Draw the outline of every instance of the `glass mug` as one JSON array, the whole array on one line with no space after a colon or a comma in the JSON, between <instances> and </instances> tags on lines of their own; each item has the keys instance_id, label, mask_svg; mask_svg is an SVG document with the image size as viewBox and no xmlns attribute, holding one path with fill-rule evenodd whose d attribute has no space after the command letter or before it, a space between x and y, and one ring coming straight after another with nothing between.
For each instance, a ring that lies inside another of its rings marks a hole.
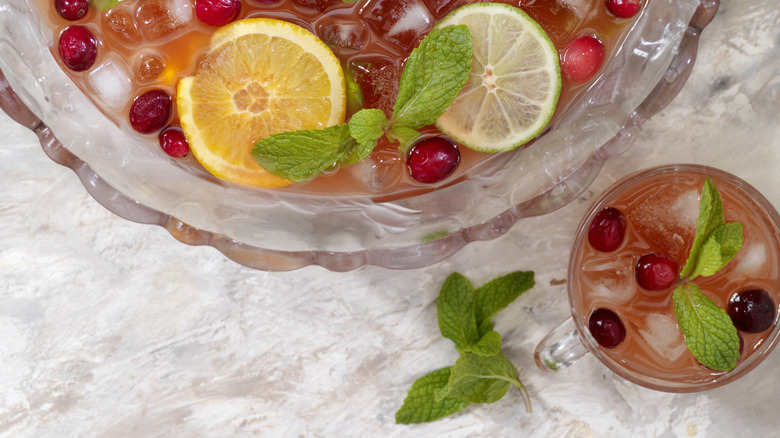
<instances>
[{"instance_id":1,"label":"glass mug","mask_svg":"<svg viewBox=\"0 0 780 438\"><path fill-rule=\"evenodd\" d=\"M770 202L746 182L724 171L700 165L682 164L657 167L632 174L613 184L592 206L578 227L572 249L568 270L568 294L572 315L547 335L535 349L535 361L542 370L557 370L568 366L587 353L591 353L615 373L632 382L656 390L671 392L695 392L714 388L735 380L756 367L773 349L780 333L777 307L780 302L780 217ZM737 324L740 341L740 359L731 371L715 371L698 363L686 345L672 308L672 292L676 284L659 291L648 291L638 286L635 271L639 257L648 253L664 254L683 268L695 234L701 188L709 176L722 197L726 222L742 222L744 242L738 253L725 267L708 277L698 277L692 281L722 309L727 309L731 300L762 296L764 327L746 327ZM625 227L622 241L615 250L599 251L589 242L589 228L598 212L610 207L617 209L622 215ZM622 322L625 336L619 344L606 348L600 345L589 329L589 319L606 313L597 309L607 309Z\"/></svg>"}]
</instances>

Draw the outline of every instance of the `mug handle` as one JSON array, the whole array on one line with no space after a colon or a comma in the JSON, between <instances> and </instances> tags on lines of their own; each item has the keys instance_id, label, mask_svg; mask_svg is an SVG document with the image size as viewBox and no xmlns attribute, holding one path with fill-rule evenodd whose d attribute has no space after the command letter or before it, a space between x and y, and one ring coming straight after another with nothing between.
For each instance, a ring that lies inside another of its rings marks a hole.
<instances>
[{"instance_id":1,"label":"mug handle","mask_svg":"<svg viewBox=\"0 0 780 438\"><path fill-rule=\"evenodd\" d=\"M570 316L547 334L540 342L537 346L534 352L534 358L537 365L542 371L558 371L571 365L590 351L587 348L583 343L576 328L573 318Z\"/></svg>"}]
</instances>

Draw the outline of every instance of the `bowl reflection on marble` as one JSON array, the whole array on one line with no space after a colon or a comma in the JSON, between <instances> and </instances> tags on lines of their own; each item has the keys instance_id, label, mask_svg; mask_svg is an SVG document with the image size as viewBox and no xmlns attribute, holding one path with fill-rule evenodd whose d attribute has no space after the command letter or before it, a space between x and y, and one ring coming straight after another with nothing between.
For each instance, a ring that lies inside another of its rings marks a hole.
<instances>
[{"instance_id":1,"label":"bowl reflection on marble","mask_svg":"<svg viewBox=\"0 0 780 438\"><path fill-rule=\"evenodd\" d=\"M30 0L0 0L0 107L14 119L38 134L44 150L53 160L74 170L90 194L109 210L132 221L163 226L175 237L186 244L213 246L238 263L261 270L289 270L316 264L331 270L346 271L368 264L397 269L419 268L442 260L470 242L493 239L505 233L521 218L548 213L568 203L589 186L606 160L626 150L644 121L671 101L685 82L695 59L699 34L717 10L718 0L651 0L644 10L623 38L615 55L605 64L596 80L558 115L546 133L525 149L491 156L456 183L428 193L390 201L378 201L369 196L315 196L276 190L243 187L223 182L164 157L148 145L151 140L135 135L106 118L60 69L49 48L54 44Z\"/></svg>"}]
</instances>

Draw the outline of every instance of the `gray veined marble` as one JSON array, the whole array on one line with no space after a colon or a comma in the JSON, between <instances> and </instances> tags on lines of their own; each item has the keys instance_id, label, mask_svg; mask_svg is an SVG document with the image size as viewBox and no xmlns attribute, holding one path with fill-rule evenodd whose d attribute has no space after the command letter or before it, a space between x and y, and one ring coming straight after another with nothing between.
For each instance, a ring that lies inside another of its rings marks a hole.
<instances>
[{"instance_id":1,"label":"gray veined marble","mask_svg":"<svg viewBox=\"0 0 780 438\"><path fill-rule=\"evenodd\" d=\"M577 223L593 196L631 170L664 163L693 162L717 166L743 177L780 207L780 45L780 7L772 0L724 0L715 19L702 35L699 58L688 84L670 106L647 123L630 151L610 161L583 198L547 216L524 220L498 240L471 244L443 263L405 273L370 267L340 274L313 267L287 273L256 272L228 261L214 249L181 245L161 229L120 220L91 200L71 171L51 162L40 150L33 135L0 113L0 377L0 435L10 437L516 437L780 437L778 351L749 375L728 386L701 394L675 395L651 391L620 380L590 356L559 374L544 374L533 365L532 351L539 339L569 313L565 295L566 256ZM450 342L438 336L434 301L443 278L457 270L478 284L515 269L535 270L538 285L495 318L508 357L516 364L532 399L534 413L525 413L520 396L513 391L494 405L470 407L448 420L418 426L395 426L394 415L415 378L454 361L456 354Z\"/></svg>"}]
</instances>

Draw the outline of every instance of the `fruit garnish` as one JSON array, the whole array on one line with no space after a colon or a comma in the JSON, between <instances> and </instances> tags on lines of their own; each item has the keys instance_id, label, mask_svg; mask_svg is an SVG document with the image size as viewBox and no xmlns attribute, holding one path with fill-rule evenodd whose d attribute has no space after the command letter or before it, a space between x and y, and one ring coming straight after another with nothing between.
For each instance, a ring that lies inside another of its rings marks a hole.
<instances>
[{"instance_id":1,"label":"fruit garnish","mask_svg":"<svg viewBox=\"0 0 780 438\"><path fill-rule=\"evenodd\" d=\"M261 167L252 157L251 152L254 144L274 133L322 128L343 123L345 115L345 82L340 63L331 50L310 32L294 24L275 19L254 18L237 21L219 29L211 39L210 51L195 75L182 79L178 86L177 105L182 126L194 155L206 169L219 178L241 184L265 187L276 187L290 184L290 180L274 175Z\"/></svg>"},{"instance_id":2,"label":"fruit garnish","mask_svg":"<svg viewBox=\"0 0 780 438\"><path fill-rule=\"evenodd\" d=\"M198 19L205 24L212 26L222 26L230 23L237 19L241 9L241 0L195 0L195 13Z\"/></svg>"},{"instance_id":3,"label":"fruit garnish","mask_svg":"<svg viewBox=\"0 0 780 438\"><path fill-rule=\"evenodd\" d=\"M168 127L159 133L158 140L162 149L170 156L176 158L182 158L188 155L189 151L189 145L181 129L177 127Z\"/></svg>"},{"instance_id":4,"label":"fruit garnish","mask_svg":"<svg viewBox=\"0 0 780 438\"><path fill-rule=\"evenodd\" d=\"M626 333L625 327L618 315L614 311L604 308L600 308L593 311L589 317L588 324L589 331L598 344L605 348L615 348L625 339Z\"/></svg>"},{"instance_id":5,"label":"fruit garnish","mask_svg":"<svg viewBox=\"0 0 780 438\"><path fill-rule=\"evenodd\" d=\"M64 19L70 21L75 21L84 17L89 10L89 4L88 0L54 0L54 7L58 14Z\"/></svg>"},{"instance_id":6,"label":"fruit garnish","mask_svg":"<svg viewBox=\"0 0 780 438\"><path fill-rule=\"evenodd\" d=\"M591 222L588 232L588 242L597 250L603 252L611 252L617 249L621 244L625 235L626 223L625 216L618 210L612 207L607 207L596 214Z\"/></svg>"},{"instance_id":7,"label":"fruit garnish","mask_svg":"<svg viewBox=\"0 0 780 438\"><path fill-rule=\"evenodd\" d=\"M679 267L676 262L662 254L651 253L643 255L639 258L635 267L635 277L639 286L648 291L656 291L668 289L677 279Z\"/></svg>"},{"instance_id":8,"label":"fruit garnish","mask_svg":"<svg viewBox=\"0 0 780 438\"><path fill-rule=\"evenodd\" d=\"M699 286L689 281L699 276L710 276L727 265L740 249L743 241L742 224L738 222L725 223L722 200L718 191L708 176L703 186L699 206L696 233L688 259L680 274L685 283L675 288L673 295L674 312L679 326L684 335L686 344L693 355L701 364L713 370L726 371L733 369L739 358L739 337L734 324L725 310L718 307L713 300L704 295Z\"/></svg>"},{"instance_id":9,"label":"fruit garnish","mask_svg":"<svg viewBox=\"0 0 780 438\"><path fill-rule=\"evenodd\" d=\"M385 135L400 142L402 154L419 136L417 129L433 123L457 95L466 79L471 62L471 37L466 26L450 26L440 29L436 29L424 38L407 60L402 75L392 117L388 120L381 109L362 109L355 113L348 123L323 129L305 130L275 133L257 143L252 153L259 164L270 172L283 178L298 181L310 179L325 169L352 163L364 158L372 151L378 139Z\"/></svg>"},{"instance_id":10,"label":"fruit garnish","mask_svg":"<svg viewBox=\"0 0 780 438\"><path fill-rule=\"evenodd\" d=\"M561 78L558 53L550 39L540 25L520 9L505 4L491 3L476 3L459 8L448 15L437 24L439 28L452 25L465 24L473 36L473 59L469 79L458 96L435 124L440 130L464 146L483 152L496 152L514 149L532 140L544 130L555 112L561 88Z\"/></svg>"},{"instance_id":11,"label":"fruit garnish","mask_svg":"<svg viewBox=\"0 0 780 438\"><path fill-rule=\"evenodd\" d=\"M85 27L80 25L75 25L67 28L61 33L58 43L58 52L65 65L73 71L85 71L92 67L97 58L98 50L98 41L91 31Z\"/></svg>"},{"instance_id":12,"label":"fruit garnish","mask_svg":"<svg viewBox=\"0 0 780 438\"><path fill-rule=\"evenodd\" d=\"M396 422L403 424L429 422L458 412L472 403L491 403L501 399L512 385L521 390L528 412L531 408L528 394L518 378L517 370L501 351L501 336L493 328L492 317L511 303L523 293L534 286L534 273L521 271L499 277L475 289L470 281L459 273L453 273L445 280L436 303L438 325L442 336L452 340L460 355L453 366L439 369L417 379L413 384L401 407L396 413Z\"/></svg>"},{"instance_id":13,"label":"fruit garnish","mask_svg":"<svg viewBox=\"0 0 780 438\"><path fill-rule=\"evenodd\" d=\"M136 131L142 134L150 134L158 131L165 127L172 115L172 111L173 99L166 91L158 89L153 89L137 97L133 103L130 109L129 117L131 125Z\"/></svg>"},{"instance_id":14,"label":"fruit garnish","mask_svg":"<svg viewBox=\"0 0 780 438\"><path fill-rule=\"evenodd\" d=\"M776 306L768 292L761 289L750 289L735 293L730 299L727 305L727 313L738 330L748 333L756 333L764 331L771 327L775 320L776 312Z\"/></svg>"},{"instance_id":15,"label":"fruit garnish","mask_svg":"<svg viewBox=\"0 0 780 438\"><path fill-rule=\"evenodd\" d=\"M411 177L420 182L425 183L434 183L444 180L454 172L460 161L460 153L456 144L442 136L433 137L425 139L414 144L410 149L407 160L407 165Z\"/></svg>"},{"instance_id":16,"label":"fruit garnish","mask_svg":"<svg viewBox=\"0 0 780 438\"><path fill-rule=\"evenodd\" d=\"M641 10L641 4L640 0L605 0L607 9L610 13L619 18L630 18L636 15Z\"/></svg>"},{"instance_id":17,"label":"fruit garnish","mask_svg":"<svg viewBox=\"0 0 780 438\"><path fill-rule=\"evenodd\" d=\"M601 69L606 53L605 48L601 41L594 36L588 35L584 35L575 39L566 46L561 57L561 66L564 76L571 82L577 84L586 82L595 76L597 72Z\"/></svg>"}]
</instances>

